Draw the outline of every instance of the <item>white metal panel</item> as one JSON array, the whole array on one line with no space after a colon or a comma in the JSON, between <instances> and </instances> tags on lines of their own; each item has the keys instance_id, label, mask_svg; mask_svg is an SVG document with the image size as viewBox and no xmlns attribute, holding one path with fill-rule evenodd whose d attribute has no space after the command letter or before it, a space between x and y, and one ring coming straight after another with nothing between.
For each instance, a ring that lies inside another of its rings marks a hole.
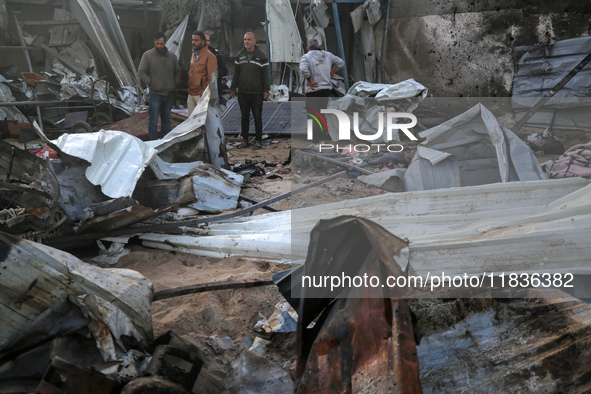
<instances>
[{"instance_id":1,"label":"white metal panel","mask_svg":"<svg viewBox=\"0 0 591 394\"><path fill-rule=\"evenodd\" d=\"M167 49L177 57L177 60L180 59L180 55L182 47L183 41L184 36L186 31L189 17L187 14L184 19L176 29L172 35L167 39L166 44Z\"/></svg>"},{"instance_id":2,"label":"white metal panel","mask_svg":"<svg viewBox=\"0 0 591 394\"><path fill-rule=\"evenodd\" d=\"M66 134L53 141L64 153L81 158L91 163L86 172L87 179L94 185L100 185L103 193L112 198L126 197L131 196L141 175L157 151L136 137L120 131L104 130L94 133Z\"/></svg>"},{"instance_id":3,"label":"white metal panel","mask_svg":"<svg viewBox=\"0 0 591 394\"><path fill-rule=\"evenodd\" d=\"M268 57L270 61L275 62L299 63L303 55L302 42L292 9L291 5L289 0L266 0L266 11L269 24L268 29L268 34L270 42L270 53Z\"/></svg>"},{"instance_id":4,"label":"white metal panel","mask_svg":"<svg viewBox=\"0 0 591 394\"><path fill-rule=\"evenodd\" d=\"M207 239L211 242L236 238L242 240L252 237L253 241L266 234L289 234L291 238L279 238L292 246L292 259L303 259L307 251L310 231L320 220L333 218L343 215L353 215L370 219L381 225L397 236L410 239L412 245L420 245L447 240L456 237L480 237L482 233L494 227L513 228L519 234L519 225L532 223L534 227L547 220L558 220L584 214L591 205L591 187L585 187L590 183L582 178L570 178L561 180L501 183L470 187L388 194L275 213L233 219L185 230L198 234L199 239ZM231 243L222 243L225 253L231 255L250 253L256 249L256 255L271 259L288 245L275 245L262 249L237 247L233 248ZM201 243L195 242L189 247L192 253L201 254ZM531 242L536 241L532 235Z\"/></svg>"}]
</instances>

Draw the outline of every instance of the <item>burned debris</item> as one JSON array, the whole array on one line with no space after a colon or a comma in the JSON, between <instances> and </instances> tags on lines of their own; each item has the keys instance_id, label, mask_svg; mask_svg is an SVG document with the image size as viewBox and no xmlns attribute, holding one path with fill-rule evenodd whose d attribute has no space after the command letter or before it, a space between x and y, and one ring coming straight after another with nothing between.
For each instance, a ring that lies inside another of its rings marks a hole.
<instances>
[{"instance_id":1,"label":"burned debris","mask_svg":"<svg viewBox=\"0 0 591 394\"><path fill-rule=\"evenodd\" d=\"M557 6L541 7L536 24L507 17L509 10L519 16L537 6L495 4L413 5L385 0L323 1L174 1L92 0L42 1L0 0L0 50L10 53L0 67L0 391L48 393L390 392L491 391L579 392L591 388L587 358L591 295L589 257L591 150L588 135L589 52L588 9L566 24L569 12ZM171 95L170 131L152 140L154 117L147 104L157 95L138 78L137 68L155 30L165 31L165 49L176 57L183 76ZM244 118L244 99L232 84L245 35L269 59L259 65L270 84L261 108L262 125ZM228 66L228 76L218 67L188 113L187 69L197 47L190 47L194 29L206 34L211 52ZM325 50L337 58L321 91L302 57ZM247 124L261 133L251 140L242 132Z\"/></svg>"}]
</instances>

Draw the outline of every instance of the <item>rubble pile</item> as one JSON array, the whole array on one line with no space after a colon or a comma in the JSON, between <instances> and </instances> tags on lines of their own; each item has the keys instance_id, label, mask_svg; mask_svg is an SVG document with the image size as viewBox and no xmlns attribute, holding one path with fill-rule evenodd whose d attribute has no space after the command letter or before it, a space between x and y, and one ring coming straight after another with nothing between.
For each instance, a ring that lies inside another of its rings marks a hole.
<instances>
[{"instance_id":1,"label":"rubble pile","mask_svg":"<svg viewBox=\"0 0 591 394\"><path fill-rule=\"evenodd\" d=\"M110 0L69 0L40 26L51 25L49 38L30 34L33 24L0 4L0 21L10 14L17 29L6 36L24 56L29 71L0 66L0 392L70 393L369 392L505 391L578 392L591 390L591 372L585 361L591 347L590 273L591 145L588 140L586 64L591 61L589 37L516 49L512 100L478 98L430 100L428 88L411 78L387 84L383 75L390 2L367 0L347 5L352 22L350 52L355 55L332 82L334 99L325 98L317 112L309 97L301 101L302 83L298 63L303 54L300 32L326 46L335 37L344 58L338 3L269 1L263 6L267 20L264 30L273 74L269 102L264 102L265 136L255 145L226 136L241 128L240 100L221 98L216 77L203 92L191 114L175 101L170 132L158 140L148 140L146 96L136 72L138 38L130 51L117 15ZM191 15L182 14L170 27L166 48L180 58ZM219 14L216 27L233 55L232 26ZM29 51L44 53L45 71L34 72ZM575 143L559 136L563 129L584 133ZM376 57L377 30L381 30L382 54ZM578 100L548 101L567 92ZM191 5L205 16L202 1Z\"/></svg>"}]
</instances>

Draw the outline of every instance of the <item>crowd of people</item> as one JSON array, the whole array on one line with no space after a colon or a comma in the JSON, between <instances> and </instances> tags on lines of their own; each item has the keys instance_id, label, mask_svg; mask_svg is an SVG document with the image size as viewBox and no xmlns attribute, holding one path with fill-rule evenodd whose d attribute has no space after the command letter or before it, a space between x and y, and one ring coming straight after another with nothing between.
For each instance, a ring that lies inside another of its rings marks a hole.
<instances>
[{"instance_id":1,"label":"crowd of people","mask_svg":"<svg viewBox=\"0 0 591 394\"><path fill-rule=\"evenodd\" d=\"M230 92L232 98L237 97L242 119L239 148L250 147L249 138L250 115L254 118L255 138L251 148L259 150L262 146L262 118L263 102L268 99L270 90L269 61L266 55L256 44L256 36L252 31L244 34L244 46L236 55L234 61L234 72ZM160 133L163 138L170 130L170 121L175 89L179 84L182 76L177 57L166 49L166 35L159 31L153 36L154 47L144 53L139 64L138 73L141 80L149 89L149 120L148 133L151 140L158 140L158 116L161 123ZM191 115L203 93L210 83L217 67L217 91L222 92L222 79L228 72L221 52L211 46L211 36L201 31L194 31L192 35L192 54L187 72L188 77L187 84L188 88L187 105L188 115ZM328 98L332 89L331 76L345 66L343 60L327 51L322 50L317 40L313 39L308 41L307 52L302 58L300 64L301 73L305 80L305 93L308 98ZM320 106L316 103L314 107Z\"/></svg>"}]
</instances>

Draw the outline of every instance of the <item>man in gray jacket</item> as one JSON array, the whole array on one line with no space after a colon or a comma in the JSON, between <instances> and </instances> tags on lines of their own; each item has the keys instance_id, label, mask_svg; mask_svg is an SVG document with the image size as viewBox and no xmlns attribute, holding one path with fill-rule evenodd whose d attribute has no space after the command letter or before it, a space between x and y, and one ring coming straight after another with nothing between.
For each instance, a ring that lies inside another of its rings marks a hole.
<instances>
[{"instance_id":1,"label":"man in gray jacket","mask_svg":"<svg viewBox=\"0 0 591 394\"><path fill-rule=\"evenodd\" d=\"M139 78L149 87L149 120L148 131L150 140L154 140L158 139L158 132L157 125L159 114L161 119L161 134L163 138L170 130L171 109L174 99L174 90L180 82L181 72L176 56L167 50L166 45L166 38L165 34L161 32L156 32L153 38L155 47L145 52L142 57L139 65L138 72Z\"/></svg>"},{"instance_id":2,"label":"man in gray jacket","mask_svg":"<svg viewBox=\"0 0 591 394\"><path fill-rule=\"evenodd\" d=\"M306 95L306 106L318 112L327 108L329 97L333 87L331 77L341 69L345 67L344 61L331 53L321 49L316 39L310 39L308 42L308 52L301 58L300 65L300 70L302 75L306 81L305 91ZM313 142L331 139L326 131L314 124L313 129Z\"/></svg>"},{"instance_id":3,"label":"man in gray jacket","mask_svg":"<svg viewBox=\"0 0 591 394\"><path fill-rule=\"evenodd\" d=\"M300 69L303 76L307 80L305 91L307 97L328 97L332 89L332 84L331 77L337 72L345 66L344 61L331 53L321 49L316 39L310 39L308 42L308 52L302 58L300 64Z\"/></svg>"}]
</instances>

